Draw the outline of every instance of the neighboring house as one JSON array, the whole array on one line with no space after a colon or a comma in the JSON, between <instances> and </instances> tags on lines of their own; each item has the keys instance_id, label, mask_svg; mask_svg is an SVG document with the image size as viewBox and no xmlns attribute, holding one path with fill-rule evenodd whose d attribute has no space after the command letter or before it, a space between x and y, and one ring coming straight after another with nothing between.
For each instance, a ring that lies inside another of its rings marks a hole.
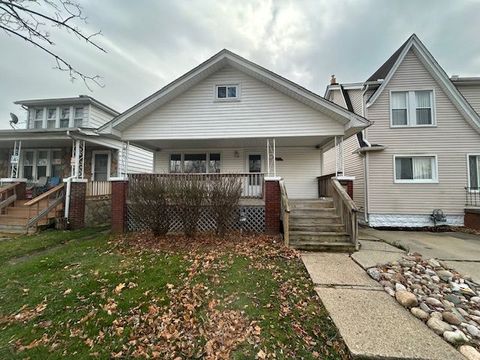
<instances>
[{"instance_id":1,"label":"neighboring house","mask_svg":"<svg viewBox=\"0 0 480 360\"><path fill-rule=\"evenodd\" d=\"M350 249L356 244L356 228L355 215L340 206L349 198L339 184L332 180L332 191L339 196L338 201L326 200L310 201L319 198L319 178L322 174L323 154L333 140L353 135L370 125L366 119L266 69L227 50L223 50L99 128L98 132L105 136L117 135L120 139L154 151L154 172L168 177L180 173L194 173L201 177L216 176L238 176L243 186L241 212L246 215L244 228L260 231L279 232L280 190L284 183L290 200L311 200L292 203L292 219L290 223L290 244L296 247ZM141 229L141 219L135 220L127 215L129 229ZM280 177L284 182L280 186Z\"/></svg>"},{"instance_id":2,"label":"neighboring house","mask_svg":"<svg viewBox=\"0 0 480 360\"><path fill-rule=\"evenodd\" d=\"M412 35L373 75L364 82L344 84L337 84L335 78L327 88L325 98L369 119L374 124L362 132L345 140L343 146L346 173L355 177L353 197L362 214L363 220L371 226L409 227L434 225L430 215L434 209L442 209L446 217L446 224L464 225L464 212L477 211L480 204L478 195L480 184L480 78L463 78L455 76L450 79L416 35ZM325 156L323 173L334 173L335 153L331 149Z\"/></svg>"},{"instance_id":3,"label":"neighboring house","mask_svg":"<svg viewBox=\"0 0 480 360\"><path fill-rule=\"evenodd\" d=\"M151 172L153 157L152 153L136 146L129 146L114 135L100 136L95 130L106 123L119 114L118 112L91 97L82 95L74 98L59 98L17 101L16 104L21 105L27 111L26 128L22 129L0 130L0 178L26 179L31 182L35 182L44 177L53 177L66 178L73 176L94 181L106 181L110 178L118 176L126 172Z\"/></svg>"}]
</instances>

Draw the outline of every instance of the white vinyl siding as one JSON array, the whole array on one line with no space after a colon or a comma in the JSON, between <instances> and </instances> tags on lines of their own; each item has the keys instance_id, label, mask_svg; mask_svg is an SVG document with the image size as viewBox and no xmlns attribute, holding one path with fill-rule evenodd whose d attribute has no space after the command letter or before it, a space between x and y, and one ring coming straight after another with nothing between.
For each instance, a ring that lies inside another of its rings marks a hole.
<instances>
[{"instance_id":1,"label":"white vinyl siding","mask_svg":"<svg viewBox=\"0 0 480 360\"><path fill-rule=\"evenodd\" d=\"M128 148L128 152L127 171L129 173L153 173L153 162L154 157L152 152L148 151L136 146L130 144Z\"/></svg>"},{"instance_id":2,"label":"white vinyl siding","mask_svg":"<svg viewBox=\"0 0 480 360\"><path fill-rule=\"evenodd\" d=\"M367 129L369 143L386 145L385 151L369 153L369 214L422 214L427 216L435 209L440 208L448 215L463 215L465 204L465 188L468 183L466 154L480 153L480 136L462 116L413 51L410 51L391 79L385 90L368 110L367 117L375 124ZM389 91L409 91L413 88L418 89L433 89L435 93L436 127L391 128L389 116L390 106ZM437 158L439 183L426 184L411 184L407 186L393 182L393 156L398 154L435 154Z\"/></svg>"},{"instance_id":3,"label":"white vinyl siding","mask_svg":"<svg viewBox=\"0 0 480 360\"><path fill-rule=\"evenodd\" d=\"M480 85L458 85L457 88L477 113L480 114Z\"/></svg>"},{"instance_id":4,"label":"white vinyl siding","mask_svg":"<svg viewBox=\"0 0 480 360\"><path fill-rule=\"evenodd\" d=\"M220 70L183 93L145 116L122 132L125 140L164 139L252 138L256 137L307 136L340 135L344 133L344 126L330 117L282 93L260 81L232 67L228 66ZM241 101L224 102L220 101L212 101L212 91L216 84L227 84L236 83L241 84Z\"/></svg>"},{"instance_id":5,"label":"white vinyl siding","mask_svg":"<svg viewBox=\"0 0 480 360\"><path fill-rule=\"evenodd\" d=\"M436 156L424 155L394 155L394 175L396 183L430 183L438 181L437 172L437 163Z\"/></svg>"},{"instance_id":6,"label":"white vinyl siding","mask_svg":"<svg viewBox=\"0 0 480 360\"><path fill-rule=\"evenodd\" d=\"M434 114L434 92L431 90L417 90L413 91L390 91L390 111L391 127L402 127L409 126L413 127L420 126L431 126L435 125Z\"/></svg>"},{"instance_id":7,"label":"white vinyl siding","mask_svg":"<svg viewBox=\"0 0 480 360\"><path fill-rule=\"evenodd\" d=\"M353 110L356 114L361 115L363 114L363 105L362 90L358 90L354 89L352 90L348 90L348 94L351 101Z\"/></svg>"},{"instance_id":8,"label":"white vinyl siding","mask_svg":"<svg viewBox=\"0 0 480 360\"><path fill-rule=\"evenodd\" d=\"M88 105L84 111L88 111L88 116L85 117L88 118L88 122L87 122L83 125L84 127L93 128L97 128L103 125L112 119L114 116L93 105Z\"/></svg>"},{"instance_id":9,"label":"white vinyl siding","mask_svg":"<svg viewBox=\"0 0 480 360\"><path fill-rule=\"evenodd\" d=\"M321 174L321 165L320 150L310 147L276 147L276 156L283 161L276 161L277 169L277 175L284 178L289 198L295 199L308 198L314 199L318 197L317 177ZM222 148L220 149L167 149L155 153L155 162L154 173L166 173L169 171L171 154L191 153L221 153L221 173L241 173L248 172L247 165L248 154L261 154L263 160L262 171L266 172L265 148Z\"/></svg>"}]
</instances>

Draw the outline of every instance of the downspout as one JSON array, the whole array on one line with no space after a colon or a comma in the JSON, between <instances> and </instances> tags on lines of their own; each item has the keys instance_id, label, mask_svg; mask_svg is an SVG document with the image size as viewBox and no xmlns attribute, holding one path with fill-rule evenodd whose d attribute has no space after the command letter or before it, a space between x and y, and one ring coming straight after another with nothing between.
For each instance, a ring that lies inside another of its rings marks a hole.
<instances>
[{"instance_id":1,"label":"downspout","mask_svg":"<svg viewBox=\"0 0 480 360\"><path fill-rule=\"evenodd\" d=\"M369 223L369 179L368 175L369 163L369 152L366 152L364 159L364 174L365 178L364 189L364 220L368 225ZM365 85L365 89L362 94L362 115L365 119L366 117L367 110L365 106L365 93L368 91L369 85ZM364 142L370 147L371 145L366 138L366 129L361 132L365 131L362 135Z\"/></svg>"}]
</instances>

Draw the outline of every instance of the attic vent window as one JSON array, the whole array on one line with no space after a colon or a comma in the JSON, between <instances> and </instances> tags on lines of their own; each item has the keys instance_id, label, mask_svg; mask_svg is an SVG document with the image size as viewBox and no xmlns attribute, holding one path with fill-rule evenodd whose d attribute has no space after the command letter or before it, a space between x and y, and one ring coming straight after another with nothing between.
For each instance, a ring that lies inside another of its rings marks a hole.
<instances>
[{"instance_id":1,"label":"attic vent window","mask_svg":"<svg viewBox=\"0 0 480 360\"><path fill-rule=\"evenodd\" d=\"M226 101L231 100L238 100L239 98L239 85L235 84L231 84L233 85L216 85L215 90L215 96L216 100Z\"/></svg>"}]
</instances>

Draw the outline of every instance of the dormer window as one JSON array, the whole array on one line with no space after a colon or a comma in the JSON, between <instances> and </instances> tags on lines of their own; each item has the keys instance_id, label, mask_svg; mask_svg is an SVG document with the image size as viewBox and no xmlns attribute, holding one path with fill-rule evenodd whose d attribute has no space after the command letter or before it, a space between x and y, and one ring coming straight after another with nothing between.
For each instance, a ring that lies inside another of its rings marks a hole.
<instances>
[{"instance_id":1,"label":"dormer window","mask_svg":"<svg viewBox=\"0 0 480 360\"><path fill-rule=\"evenodd\" d=\"M34 114L34 126L32 126L36 129L41 129L43 126L43 108L41 109L35 109Z\"/></svg>"},{"instance_id":2,"label":"dormer window","mask_svg":"<svg viewBox=\"0 0 480 360\"><path fill-rule=\"evenodd\" d=\"M239 85L237 84L231 84L229 85L216 85L215 90L215 94L216 100L226 101L231 100L238 100L239 98Z\"/></svg>"},{"instance_id":3,"label":"dormer window","mask_svg":"<svg viewBox=\"0 0 480 360\"><path fill-rule=\"evenodd\" d=\"M69 126L70 112L70 108L66 107L68 108L61 108L60 115L60 128L68 128Z\"/></svg>"},{"instance_id":4,"label":"dormer window","mask_svg":"<svg viewBox=\"0 0 480 360\"><path fill-rule=\"evenodd\" d=\"M82 107L76 107L74 110L74 127L82 127L83 123L84 113L84 108Z\"/></svg>"}]
</instances>

